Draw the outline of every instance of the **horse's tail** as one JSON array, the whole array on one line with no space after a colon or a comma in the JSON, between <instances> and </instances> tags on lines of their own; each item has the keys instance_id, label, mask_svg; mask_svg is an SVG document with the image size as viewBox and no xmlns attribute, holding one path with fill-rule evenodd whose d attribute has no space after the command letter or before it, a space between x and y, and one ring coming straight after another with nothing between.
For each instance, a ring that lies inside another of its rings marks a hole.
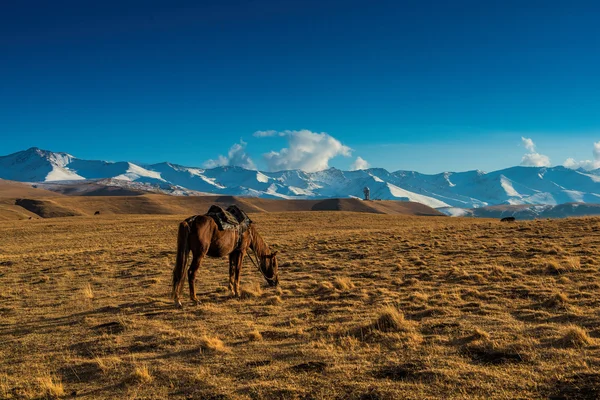
<instances>
[{"instance_id":1,"label":"horse's tail","mask_svg":"<svg viewBox=\"0 0 600 400\"><path fill-rule=\"evenodd\" d=\"M191 231L191 225L186 221L182 221L179 225L178 233L176 265L173 271L172 286L172 297L176 299L180 293L185 280L185 275L188 268L187 264L189 251L190 251L189 238Z\"/></svg>"}]
</instances>

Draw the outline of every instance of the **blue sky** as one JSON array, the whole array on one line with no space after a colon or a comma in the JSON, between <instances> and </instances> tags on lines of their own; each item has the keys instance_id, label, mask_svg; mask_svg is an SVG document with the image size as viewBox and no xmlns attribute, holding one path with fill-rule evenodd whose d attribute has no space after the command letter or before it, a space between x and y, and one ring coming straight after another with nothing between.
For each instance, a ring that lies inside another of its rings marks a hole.
<instances>
[{"instance_id":1,"label":"blue sky","mask_svg":"<svg viewBox=\"0 0 600 400\"><path fill-rule=\"evenodd\" d=\"M492 170L520 164L525 153L546 155L554 166L568 159L593 161L594 142L600 141L600 6L590 1L258 1L114 1L93 2L57 1L4 2L0 8L0 154L4 155L35 146L88 159L131 160L149 163L165 161L197 166L249 160L260 169L324 164L346 169L360 156L371 165L391 170L408 169L429 173L475 169ZM525 148L522 137L534 139L534 153ZM257 138L255 131L287 132ZM231 147L244 140L239 152L230 157ZM323 135L296 134L303 130Z\"/></svg>"}]
</instances>

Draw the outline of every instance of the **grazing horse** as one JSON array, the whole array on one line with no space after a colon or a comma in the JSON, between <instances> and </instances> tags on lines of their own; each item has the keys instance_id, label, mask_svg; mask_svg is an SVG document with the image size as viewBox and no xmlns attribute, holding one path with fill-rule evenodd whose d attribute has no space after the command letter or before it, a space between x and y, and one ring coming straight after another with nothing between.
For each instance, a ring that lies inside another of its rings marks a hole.
<instances>
[{"instance_id":1,"label":"grazing horse","mask_svg":"<svg viewBox=\"0 0 600 400\"><path fill-rule=\"evenodd\" d=\"M173 271L172 288L172 296L177 307L182 307L179 297L185 281L185 274L188 269L187 262L189 250L193 255L191 264L187 273L191 300L198 305L195 288L195 282L196 274L203 258L207 256L214 257L220 257L229 256L229 288L232 295L240 297L240 276L243 260L249 248L253 250L258 259L258 268L270 286L278 286L278 264L275 252L271 253L269 248L257 231L253 223L249 224L248 228L240 235L239 231L234 229L221 231L211 216L199 215L188 218L180 223L178 232L176 265Z\"/></svg>"}]
</instances>

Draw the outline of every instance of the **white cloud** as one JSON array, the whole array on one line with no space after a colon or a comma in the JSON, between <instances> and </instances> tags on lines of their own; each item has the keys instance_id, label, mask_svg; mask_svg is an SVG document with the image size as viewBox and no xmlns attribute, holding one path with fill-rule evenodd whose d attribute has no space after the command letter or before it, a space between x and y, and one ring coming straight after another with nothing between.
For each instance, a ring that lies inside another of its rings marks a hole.
<instances>
[{"instance_id":1,"label":"white cloud","mask_svg":"<svg viewBox=\"0 0 600 400\"><path fill-rule=\"evenodd\" d=\"M245 151L245 148L247 143L242 140L241 139L240 143L236 143L229 149L227 157L220 154L216 160L209 160L204 163L204 168L212 168L220 166L238 166L247 169L251 169L255 171L256 167L254 163Z\"/></svg>"},{"instance_id":2,"label":"white cloud","mask_svg":"<svg viewBox=\"0 0 600 400\"><path fill-rule=\"evenodd\" d=\"M521 137L522 143L525 148L532 153L535 153L535 145L531 138L529 138Z\"/></svg>"},{"instance_id":3,"label":"white cloud","mask_svg":"<svg viewBox=\"0 0 600 400\"><path fill-rule=\"evenodd\" d=\"M549 167L551 165L550 160L548 156L537 153L535 149L535 144L531 138L520 137L523 145L530 153L525 154L522 158L521 163L522 166Z\"/></svg>"},{"instance_id":4,"label":"white cloud","mask_svg":"<svg viewBox=\"0 0 600 400\"><path fill-rule=\"evenodd\" d=\"M572 158L568 158L563 164L566 168L577 169L581 168L585 170L591 170L600 168L600 141L593 144L593 154L594 160L584 160L578 161Z\"/></svg>"},{"instance_id":5,"label":"white cloud","mask_svg":"<svg viewBox=\"0 0 600 400\"><path fill-rule=\"evenodd\" d=\"M253 136L259 138L264 137L281 136L285 136L285 134L284 132L280 132L273 130L269 130L265 131L258 131L254 132Z\"/></svg>"},{"instance_id":6,"label":"white cloud","mask_svg":"<svg viewBox=\"0 0 600 400\"><path fill-rule=\"evenodd\" d=\"M523 156L521 161L521 165L524 166L547 167L551 166L549 157L538 153L528 153Z\"/></svg>"},{"instance_id":7,"label":"white cloud","mask_svg":"<svg viewBox=\"0 0 600 400\"><path fill-rule=\"evenodd\" d=\"M274 171L293 169L299 169L308 172L313 172L327 169L329 160L339 155L346 156L350 156L352 150L333 137L326 133L317 133L306 130L295 131L287 130L282 132L272 131L259 131L253 135L257 137L276 136L286 137L288 142L288 147L284 148L279 151L272 151L263 155L269 170Z\"/></svg>"},{"instance_id":8,"label":"white cloud","mask_svg":"<svg viewBox=\"0 0 600 400\"><path fill-rule=\"evenodd\" d=\"M356 158L356 160L350 165L350 170L354 171L355 170L361 170L368 169L371 165L365 160L361 157L360 156Z\"/></svg>"}]
</instances>

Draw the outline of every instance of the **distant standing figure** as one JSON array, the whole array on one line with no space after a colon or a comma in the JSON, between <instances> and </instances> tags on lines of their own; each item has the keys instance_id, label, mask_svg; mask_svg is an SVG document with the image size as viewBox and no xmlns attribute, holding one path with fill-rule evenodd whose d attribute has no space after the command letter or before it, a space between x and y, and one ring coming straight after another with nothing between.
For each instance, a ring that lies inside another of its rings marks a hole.
<instances>
[{"instance_id":1,"label":"distant standing figure","mask_svg":"<svg viewBox=\"0 0 600 400\"><path fill-rule=\"evenodd\" d=\"M367 187L366 186L363 190L364 196L364 200L370 200L370 189Z\"/></svg>"},{"instance_id":2,"label":"distant standing figure","mask_svg":"<svg viewBox=\"0 0 600 400\"><path fill-rule=\"evenodd\" d=\"M501 222L513 222L515 221L515 217L511 216L512 217L505 217L501 219Z\"/></svg>"},{"instance_id":3,"label":"distant standing figure","mask_svg":"<svg viewBox=\"0 0 600 400\"><path fill-rule=\"evenodd\" d=\"M100 215L100 211L97 211L93 214L96 215Z\"/></svg>"}]
</instances>

